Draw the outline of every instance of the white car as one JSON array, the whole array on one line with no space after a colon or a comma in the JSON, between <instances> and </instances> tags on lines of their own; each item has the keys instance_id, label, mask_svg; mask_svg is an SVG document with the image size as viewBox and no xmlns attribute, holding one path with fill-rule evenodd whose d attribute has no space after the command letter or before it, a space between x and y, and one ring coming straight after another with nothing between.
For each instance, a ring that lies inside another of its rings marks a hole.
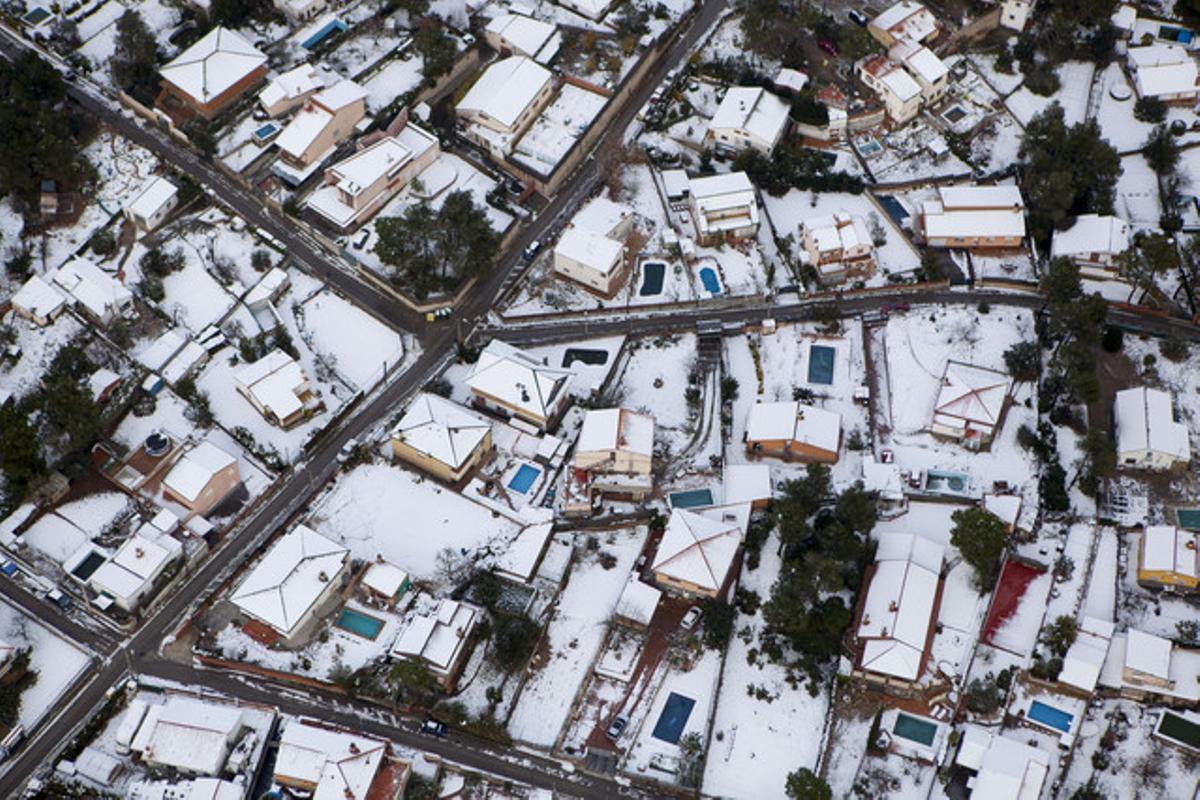
<instances>
[{"instance_id":1,"label":"white car","mask_svg":"<svg viewBox=\"0 0 1200 800\"><path fill-rule=\"evenodd\" d=\"M351 438L342 446L337 455L337 462L340 464L346 464L354 455L359 446L357 439Z\"/></svg>"},{"instance_id":2,"label":"white car","mask_svg":"<svg viewBox=\"0 0 1200 800\"><path fill-rule=\"evenodd\" d=\"M700 619L702 613L700 608L696 606L692 606L687 610L680 623L683 630L692 630Z\"/></svg>"}]
</instances>

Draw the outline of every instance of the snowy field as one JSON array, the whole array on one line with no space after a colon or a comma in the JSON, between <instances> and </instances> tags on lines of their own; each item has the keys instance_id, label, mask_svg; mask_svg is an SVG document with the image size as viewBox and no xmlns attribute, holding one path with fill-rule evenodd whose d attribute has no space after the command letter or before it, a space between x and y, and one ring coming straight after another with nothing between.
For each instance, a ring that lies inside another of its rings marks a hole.
<instances>
[{"instance_id":1,"label":"snowy field","mask_svg":"<svg viewBox=\"0 0 1200 800\"><path fill-rule=\"evenodd\" d=\"M365 82L364 87L368 92L366 103L371 113L378 113L389 105L397 98L419 87L422 81L423 59L412 53L408 58L401 57L389 61Z\"/></svg>"},{"instance_id":2,"label":"snowy field","mask_svg":"<svg viewBox=\"0 0 1200 800\"><path fill-rule=\"evenodd\" d=\"M1059 90L1049 97L1035 94L1023 86L1005 99L1005 104L1021 125L1026 126L1035 117L1047 109L1052 103L1057 102L1063 109L1065 123L1069 126L1083 121L1087 115L1089 98L1094 70L1094 64L1086 62L1068 62L1058 67L1057 72L1061 85Z\"/></svg>"},{"instance_id":3,"label":"snowy field","mask_svg":"<svg viewBox=\"0 0 1200 800\"><path fill-rule=\"evenodd\" d=\"M574 565L567 585L556 602L554 612L547 629L548 659L533 672L525 684L508 724L510 732L515 739L537 746L549 747L554 744L571 710L570 704L603 645L610 618L625 586L625 581L645 540L646 528L639 528L632 531L617 531L604 536L597 553L585 552ZM616 565L607 569L599 562L600 550L616 557Z\"/></svg>"},{"instance_id":4,"label":"snowy field","mask_svg":"<svg viewBox=\"0 0 1200 800\"><path fill-rule=\"evenodd\" d=\"M619 374L619 399L613 404L652 415L656 424L655 433L656 443L663 442L671 453L680 453L692 437L694 427L685 398L689 374L696 362L696 337L690 333L671 337L637 340L629 345L627 359Z\"/></svg>"},{"instance_id":5,"label":"snowy field","mask_svg":"<svg viewBox=\"0 0 1200 800\"><path fill-rule=\"evenodd\" d=\"M0 602L0 639L19 648L31 648L30 669L38 674L36 682L22 693L18 717L19 723L28 731L32 731L65 692L91 664L93 658L81 649L6 602Z\"/></svg>"},{"instance_id":6,"label":"snowy field","mask_svg":"<svg viewBox=\"0 0 1200 800\"><path fill-rule=\"evenodd\" d=\"M48 327L39 327L30 321L14 317L11 326L17 337L13 344L21 349L21 358L6 369L0 370L0 399L10 395L15 400L19 400L34 391L40 390L40 381L59 350L84 332L84 325L74 316L64 312Z\"/></svg>"}]
</instances>

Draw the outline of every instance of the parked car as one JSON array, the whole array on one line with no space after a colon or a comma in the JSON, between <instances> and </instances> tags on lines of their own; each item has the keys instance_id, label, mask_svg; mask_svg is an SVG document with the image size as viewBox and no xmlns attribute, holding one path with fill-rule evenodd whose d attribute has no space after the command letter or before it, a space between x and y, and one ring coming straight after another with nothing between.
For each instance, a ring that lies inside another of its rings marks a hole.
<instances>
[{"instance_id":1,"label":"parked car","mask_svg":"<svg viewBox=\"0 0 1200 800\"><path fill-rule=\"evenodd\" d=\"M819 39L817 42L818 47L827 54L836 57L841 53L833 41L828 39Z\"/></svg>"},{"instance_id":2,"label":"parked car","mask_svg":"<svg viewBox=\"0 0 1200 800\"><path fill-rule=\"evenodd\" d=\"M451 316L453 312L451 307L447 306L426 313L426 322L433 322L447 319Z\"/></svg>"},{"instance_id":3,"label":"parked car","mask_svg":"<svg viewBox=\"0 0 1200 800\"><path fill-rule=\"evenodd\" d=\"M522 256L523 261L526 262L532 261L540 249L541 246L539 240L534 240L524 249Z\"/></svg>"},{"instance_id":4,"label":"parked car","mask_svg":"<svg viewBox=\"0 0 1200 800\"><path fill-rule=\"evenodd\" d=\"M359 441L355 438L350 438L342 447L339 451L336 458L339 464L345 464L353 458L359 446Z\"/></svg>"},{"instance_id":5,"label":"parked car","mask_svg":"<svg viewBox=\"0 0 1200 800\"><path fill-rule=\"evenodd\" d=\"M615 742L621 735L629 722L626 717L618 715L613 720L606 731L606 736Z\"/></svg>"},{"instance_id":6,"label":"parked car","mask_svg":"<svg viewBox=\"0 0 1200 800\"><path fill-rule=\"evenodd\" d=\"M884 305L884 309L886 312L897 311L908 311L910 307L909 303L902 301L890 302Z\"/></svg>"},{"instance_id":7,"label":"parked car","mask_svg":"<svg viewBox=\"0 0 1200 800\"><path fill-rule=\"evenodd\" d=\"M7 577L13 577L18 573L18 568L15 562L10 559L4 561L2 565L0 565L0 573Z\"/></svg>"},{"instance_id":8,"label":"parked car","mask_svg":"<svg viewBox=\"0 0 1200 800\"><path fill-rule=\"evenodd\" d=\"M687 610L680 623L683 630L692 630L700 619L702 613L700 608L696 606L692 606Z\"/></svg>"},{"instance_id":9,"label":"parked car","mask_svg":"<svg viewBox=\"0 0 1200 800\"><path fill-rule=\"evenodd\" d=\"M421 724L420 732L429 735L435 736L439 738L443 738L447 736L449 728L446 724L433 718L427 718Z\"/></svg>"},{"instance_id":10,"label":"parked car","mask_svg":"<svg viewBox=\"0 0 1200 800\"><path fill-rule=\"evenodd\" d=\"M63 592L59 588L55 587L48 591L45 598L58 606L64 611L68 610L72 607L72 603L69 597Z\"/></svg>"},{"instance_id":11,"label":"parked car","mask_svg":"<svg viewBox=\"0 0 1200 800\"><path fill-rule=\"evenodd\" d=\"M850 9L847 14L848 18L854 23L862 27L867 27L868 23L868 18L861 12L854 9Z\"/></svg>"}]
</instances>

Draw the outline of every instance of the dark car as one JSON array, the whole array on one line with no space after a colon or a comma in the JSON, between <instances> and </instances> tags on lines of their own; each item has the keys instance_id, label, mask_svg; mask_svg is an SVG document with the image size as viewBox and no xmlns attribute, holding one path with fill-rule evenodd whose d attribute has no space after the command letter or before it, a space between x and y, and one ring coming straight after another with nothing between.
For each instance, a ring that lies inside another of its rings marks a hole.
<instances>
[{"instance_id":1,"label":"dark car","mask_svg":"<svg viewBox=\"0 0 1200 800\"><path fill-rule=\"evenodd\" d=\"M443 739L448 733L448 728L446 724L433 718L429 718L423 721L420 730L422 733L438 737Z\"/></svg>"},{"instance_id":2,"label":"dark car","mask_svg":"<svg viewBox=\"0 0 1200 800\"><path fill-rule=\"evenodd\" d=\"M868 19L862 12L852 9L848 11L847 15L850 20L861 27L867 27L868 23Z\"/></svg>"},{"instance_id":3,"label":"dark car","mask_svg":"<svg viewBox=\"0 0 1200 800\"><path fill-rule=\"evenodd\" d=\"M621 736L629 721L623 716L616 716L606 731L606 736L615 742Z\"/></svg>"}]
</instances>

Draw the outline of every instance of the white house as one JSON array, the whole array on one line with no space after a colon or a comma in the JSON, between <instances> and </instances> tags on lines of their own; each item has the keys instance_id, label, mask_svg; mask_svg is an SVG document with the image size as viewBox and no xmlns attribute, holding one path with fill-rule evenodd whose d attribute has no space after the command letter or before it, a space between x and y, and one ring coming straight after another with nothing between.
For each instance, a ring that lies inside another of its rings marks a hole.
<instances>
[{"instance_id":1,"label":"white house","mask_svg":"<svg viewBox=\"0 0 1200 800\"><path fill-rule=\"evenodd\" d=\"M389 780L387 766L391 763L389 746L386 741L327 727L315 720L292 719L283 727L274 767L274 782L313 800L342 800L374 798L392 800L402 795L403 786L391 787L383 782Z\"/></svg>"},{"instance_id":2,"label":"white house","mask_svg":"<svg viewBox=\"0 0 1200 800\"><path fill-rule=\"evenodd\" d=\"M725 240L735 240L753 237L757 231L759 223L759 212L755 188L744 171L688 179L688 196L690 212L696 228L697 237L702 244L715 244Z\"/></svg>"},{"instance_id":3,"label":"white house","mask_svg":"<svg viewBox=\"0 0 1200 800\"><path fill-rule=\"evenodd\" d=\"M919 43L924 43L932 40L938 36L938 27L936 17L923 5L913 0L901 0L883 11L868 23L868 31L886 47L892 47L897 41L909 40Z\"/></svg>"},{"instance_id":4,"label":"white house","mask_svg":"<svg viewBox=\"0 0 1200 800\"><path fill-rule=\"evenodd\" d=\"M152 539L137 533L127 539L113 555L96 569L88 579L88 585L99 594L112 600L119 608L128 613L134 612L149 593L168 565L182 553L182 548L177 540L169 536L158 536Z\"/></svg>"},{"instance_id":5,"label":"white house","mask_svg":"<svg viewBox=\"0 0 1200 800\"><path fill-rule=\"evenodd\" d=\"M194 116L211 119L234 104L242 95L265 78L267 70L267 58L239 33L218 25L160 69L161 89L156 105L171 115Z\"/></svg>"},{"instance_id":6,"label":"white house","mask_svg":"<svg viewBox=\"0 0 1200 800\"><path fill-rule=\"evenodd\" d=\"M287 17L293 24L305 22L311 20L324 11L328 4L328 0L274 0L275 7Z\"/></svg>"},{"instance_id":7,"label":"white house","mask_svg":"<svg viewBox=\"0 0 1200 800\"><path fill-rule=\"evenodd\" d=\"M234 373L235 387L264 417L286 429L303 419L305 411L316 407L318 402L299 363L283 350L276 349L256 361L242 367Z\"/></svg>"},{"instance_id":8,"label":"white house","mask_svg":"<svg viewBox=\"0 0 1200 800\"><path fill-rule=\"evenodd\" d=\"M627 273L626 252L623 242L604 235L587 227L572 224L568 226L556 244L553 253L554 273L579 284L587 290L607 298L613 297L623 284Z\"/></svg>"},{"instance_id":9,"label":"white house","mask_svg":"<svg viewBox=\"0 0 1200 800\"><path fill-rule=\"evenodd\" d=\"M1194 704L1200 701L1200 683L1196 677L1200 672L1200 650L1177 647L1170 639L1134 629L1130 629L1123 633L1113 635L1107 657L1099 681L1100 685L1118 691L1121 695L1135 699L1180 704Z\"/></svg>"},{"instance_id":10,"label":"white house","mask_svg":"<svg viewBox=\"0 0 1200 800\"><path fill-rule=\"evenodd\" d=\"M909 40L901 40L889 50L889 57L903 65L908 72L916 81L920 88L922 103L928 106L937 103L944 96L948 83L949 69L941 59L928 48Z\"/></svg>"},{"instance_id":11,"label":"white house","mask_svg":"<svg viewBox=\"0 0 1200 800\"><path fill-rule=\"evenodd\" d=\"M555 0L558 4L573 11L594 22L598 22L602 20L612 5L614 0Z\"/></svg>"},{"instance_id":12,"label":"white house","mask_svg":"<svg viewBox=\"0 0 1200 800\"><path fill-rule=\"evenodd\" d=\"M1050 753L1032 745L995 733L990 734L980 727L966 728L955 763L977 774L967 782L972 800L1035 800L1041 796L1050 771Z\"/></svg>"},{"instance_id":13,"label":"white house","mask_svg":"<svg viewBox=\"0 0 1200 800\"><path fill-rule=\"evenodd\" d=\"M800 228L801 246L809 264L815 269L819 280L826 285L840 283L851 278L869 275L873 266L874 248L870 233L861 217L843 212L803 220Z\"/></svg>"},{"instance_id":14,"label":"white house","mask_svg":"<svg viewBox=\"0 0 1200 800\"><path fill-rule=\"evenodd\" d=\"M11 298L11 305L17 315L43 327L52 323L66 306L66 299L59 290L38 275L32 275Z\"/></svg>"},{"instance_id":15,"label":"white house","mask_svg":"<svg viewBox=\"0 0 1200 800\"><path fill-rule=\"evenodd\" d=\"M1010 376L998 371L954 361L947 361L932 418L931 431L935 436L956 440L973 449L982 448L991 442L999 428L1010 397L1012 381Z\"/></svg>"},{"instance_id":16,"label":"white house","mask_svg":"<svg viewBox=\"0 0 1200 800\"><path fill-rule=\"evenodd\" d=\"M858 77L879 97L888 115L895 123L902 124L914 118L920 110L923 98L921 85L897 62L882 54L876 54L860 60L856 65Z\"/></svg>"},{"instance_id":17,"label":"white house","mask_svg":"<svg viewBox=\"0 0 1200 800\"><path fill-rule=\"evenodd\" d=\"M927 201L922 205L919 221L921 232L929 247L974 249L1019 247L1025 235L1024 203L1019 189L1012 185L990 186L954 186L938 188L939 200Z\"/></svg>"},{"instance_id":18,"label":"white house","mask_svg":"<svg viewBox=\"0 0 1200 800\"><path fill-rule=\"evenodd\" d=\"M368 93L365 88L350 80L343 80L314 94L275 139L274 144L279 148L280 158L271 166L274 173L293 186L299 185L313 175L327 159L331 157L339 145L353 135L366 115L365 101Z\"/></svg>"},{"instance_id":19,"label":"white house","mask_svg":"<svg viewBox=\"0 0 1200 800\"><path fill-rule=\"evenodd\" d=\"M259 93L258 100L261 107L270 117L277 117L303 105L311 96L325 87L327 79L314 65L303 63L298 66L277 76Z\"/></svg>"},{"instance_id":20,"label":"white house","mask_svg":"<svg viewBox=\"0 0 1200 800\"><path fill-rule=\"evenodd\" d=\"M496 62L487 67L454 108L463 125L467 137L499 158L508 153L514 141L525 131L551 99L555 84L553 74L531 58L514 55Z\"/></svg>"},{"instance_id":21,"label":"white house","mask_svg":"<svg viewBox=\"0 0 1200 800\"><path fill-rule=\"evenodd\" d=\"M476 405L512 417L516 417L546 431L553 428L569 404L569 390L575 374L569 369L555 368L543 363L502 341L493 338L483 350L466 382Z\"/></svg>"},{"instance_id":22,"label":"white house","mask_svg":"<svg viewBox=\"0 0 1200 800\"><path fill-rule=\"evenodd\" d=\"M929 644L940 601L940 573L944 548L928 539L908 533L885 533L880 536L875 562L866 578L866 593L855 634L858 650L855 666L860 673L875 673L886 681L917 682L924 670L929 652Z\"/></svg>"},{"instance_id":23,"label":"white house","mask_svg":"<svg viewBox=\"0 0 1200 800\"><path fill-rule=\"evenodd\" d=\"M472 632L479 618L479 610L469 604L448 599L439 600L435 613L414 616L394 644L391 651L392 655L417 660L424 664L448 691L452 689L458 669L461 665Z\"/></svg>"},{"instance_id":24,"label":"white house","mask_svg":"<svg viewBox=\"0 0 1200 800\"><path fill-rule=\"evenodd\" d=\"M71 300L79 311L102 325L109 325L133 305L133 293L115 277L103 271L89 260L76 256L49 276L52 283Z\"/></svg>"},{"instance_id":25,"label":"white house","mask_svg":"<svg viewBox=\"0 0 1200 800\"><path fill-rule=\"evenodd\" d=\"M562 40L554 24L519 13L506 13L492 18L484 30L484 36L489 45L503 56L515 55L528 57L543 65L548 65L558 53Z\"/></svg>"},{"instance_id":26,"label":"white house","mask_svg":"<svg viewBox=\"0 0 1200 800\"><path fill-rule=\"evenodd\" d=\"M1196 102L1200 88L1196 61L1184 47L1173 44L1157 44L1146 46L1129 48L1127 55L1127 67L1132 79L1138 98L1156 98L1168 103L1190 104Z\"/></svg>"},{"instance_id":27,"label":"white house","mask_svg":"<svg viewBox=\"0 0 1200 800\"><path fill-rule=\"evenodd\" d=\"M1100 279L1112 278L1117 274L1119 266L1118 259L1130 247L1131 229L1128 223L1119 217L1106 215L1087 214L1079 216L1069 230L1053 232L1050 258L1067 257L1080 267L1081 274Z\"/></svg>"},{"instance_id":28,"label":"white house","mask_svg":"<svg viewBox=\"0 0 1200 800\"><path fill-rule=\"evenodd\" d=\"M1112 622L1089 616L1084 616L1075 639L1063 658L1063 666L1058 677L1059 682L1079 689L1090 694L1095 690L1107 656L1115 626Z\"/></svg>"},{"instance_id":29,"label":"white house","mask_svg":"<svg viewBox=\"0 0 1200 800\"><path fill-rule=\"evenodd\" d=\"M838 459L841 437L841 419L838 413L792 401L757 402L750 407L745 430L745 446L748 454L808 462L835 463Z\"/></svg>"},{"instance_id":30,"label":"white house","mask_svg":"<svg viewBox=\"0 0 1200 800\"><path fill-rule=\"evenodd\" d=\"M310 626L330 599L336 596L343 576L349 567L349 551L304 525L299 525L274 543L263 557L250 571L231 595L231 601L241 612L274 630L289 644L298 643L309 631Z\"/></svg>"},{"instance_id":31,"label":"white house","mask_svg":"<svg viewBox=\"0 0 1200 800\"><path fill-rule=\"evenodd\" d=\"M669 518L651 568L657 583L664 588L689 596L716 597L724 586L739 550L744 531L736 524L689 510L675 508Z\"/></svg>"},{"instance_id":32,"label":"white house","mask_svg":"<svg viewBox=\"0 0 1200 800\"><path fill-rule=\"evenodd\" d=\"M152 768L173 769L186 774L212 776L220 775L232 748L245 726L242 710L235 706L203 701L173 694L162 704L150 705L131 744L131 750L140 756L143 763Z\"/></svg>"},{"instance_id":33,"label":"white house","mask_svg":"<svg viewBox=\"0 0 1200 800\"><path fill-rule=\"evenodd\" d=\"M654 417L622 408L589 410L586 414L576 443L575 468L596 472L650 474L652 463L655 423Z\"/></svg>"},{"instance_id":34,"label":"white house","mask_svg":"<svg viewBox=\"0 0 1200 800\"><path fill-rule=\"evenodd\" d=\"M1114 418L1118 466L1138 469L1167 470L1187 464L1190 460L1189 432L1186 425L1175 420L1172 395L1165 391L1143 387L1137 387L1116 392L1114 402Z\"/></svg>"},{"instance_id":35,"label":"white house","mask_svg":"<svg viewBox=\"0 0 1200 800\"><path fill-rule=\"evenodd\" d=\"M149 231L159 226L178 204L178 191L174 184L160 176L155 176L146 183L132 201L126 204L123 210L126 217L143 231Z\"/></svg>"},{"instance_id":36,"label":"white house","mask_svg":"<svg viewBox=\"0 0 1200 800\"><path fill-rule=\"evenodd\" d=\"M1019 32L1025 30L1033 5L1033 0L1001 0L1000 9L1000 23L1002 27Z\"/></svg>"},{"instance_id":37,"label":"white house","mask_svg":"<svg viewBox=\"0 0 1200 800\"><path fill-rule=\"evenodd\" d=\"M789 107L784 101L760 87L744 87L736 86L728 89L710 122L705 137L705 143L719 150L736 153L748 148L770 155L785 133L789 123Z\"/></svg>"}]
</instances>

